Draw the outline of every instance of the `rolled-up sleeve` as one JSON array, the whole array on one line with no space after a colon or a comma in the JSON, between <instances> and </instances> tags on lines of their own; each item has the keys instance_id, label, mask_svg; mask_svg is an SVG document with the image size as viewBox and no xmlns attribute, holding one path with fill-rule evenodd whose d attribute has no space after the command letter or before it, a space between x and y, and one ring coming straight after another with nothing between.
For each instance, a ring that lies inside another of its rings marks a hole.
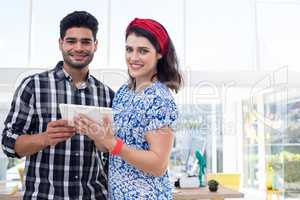
<instances>
[{"instance_id":1,"label":"rolled-up sleeve","mask_svg":"<svg viewBox=\"0 0 300 200\"><path fill-rule=\"evenodd\" d=\"M27 77L29 78L24 79L20 85L17 89L14 95L10 110L6 119L4 123L4 129L2 135L2 148L5 154L9 157L19 157L15 151L15 144L18 137L19 136L29 132L28 131L32 122L32 117L34 113L34 97L33 93L34 87L33 82L31 77Z\"/></svg>"}]
</instances>

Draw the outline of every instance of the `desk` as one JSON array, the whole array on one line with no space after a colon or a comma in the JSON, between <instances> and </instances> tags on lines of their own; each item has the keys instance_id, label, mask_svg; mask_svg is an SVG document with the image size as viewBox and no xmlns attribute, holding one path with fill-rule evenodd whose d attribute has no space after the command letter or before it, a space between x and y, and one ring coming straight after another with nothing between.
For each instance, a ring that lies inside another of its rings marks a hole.
<instances>
[{"instance_id":1,"label":"desk","mask_svg":"<svg viewBox=\"0 0 300 200\"><path fill-rule=\"evenodd\" d=\"M220 186L219 187L217 192L210 192L207 187L203 188L180 189L175 189L173 193L173 200L194 200L209 199L213 200L229 198L243 198L244 196L244 194L238 191L233 190Z\"/></svg>"}]
</instances>

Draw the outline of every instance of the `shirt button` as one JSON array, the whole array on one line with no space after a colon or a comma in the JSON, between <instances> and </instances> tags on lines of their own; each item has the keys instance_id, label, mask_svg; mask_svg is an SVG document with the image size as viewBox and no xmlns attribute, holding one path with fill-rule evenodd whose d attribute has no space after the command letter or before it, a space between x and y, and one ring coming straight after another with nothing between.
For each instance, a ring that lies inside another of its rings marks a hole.
<instances>
[{"instance_id":1,"label":"shirt button","mask_svg":"<svg viewBox=\"0 0 300 200\"><path fill-rule=\"evenodd\" d=\"M75 179L78 179L78 176L75 176Z\"/></svg>"},{"instance_id":2,"label":"shirt button","mask_svg":"<svg viewBox=\"0 0 300 200\"><path fill-rule=\"evenodd\" d=\"M76 156L79 156L79 153L75 153Z\"/></svg>"}]
</instances>

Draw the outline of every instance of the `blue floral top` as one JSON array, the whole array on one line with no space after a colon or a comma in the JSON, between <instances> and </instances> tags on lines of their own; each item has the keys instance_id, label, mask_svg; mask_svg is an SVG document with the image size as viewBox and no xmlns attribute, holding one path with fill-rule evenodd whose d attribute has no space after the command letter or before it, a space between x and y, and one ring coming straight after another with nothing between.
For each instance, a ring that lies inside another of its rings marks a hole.
<instances>
[{"instance_id":1,"label":"blue floral top","mask_svg":"<svg viewBox=\"0 0 300 200\"><path fill-rule=\"evenodd\" d=\"M120 137L126 144L132 148L140 150L148 150L149 146L145 138L145 132L167 126L174 128L177 117L177 109L173 98L169 90L165 85L158 81L156 81L150 86L146 88L141 92L136 92L128 88L128 85L123 85L117 92L113 101L113 114L115 132L116 136ZM138 169L126 161L122 160L119 156L110 156L109 163L109 172L108 179L109 195L112 200L139 200L143 199L148 200L171 200L172 197L171 187L167 171L163 176L156 177L149 174Z\"/></svg>"}]
</instances>

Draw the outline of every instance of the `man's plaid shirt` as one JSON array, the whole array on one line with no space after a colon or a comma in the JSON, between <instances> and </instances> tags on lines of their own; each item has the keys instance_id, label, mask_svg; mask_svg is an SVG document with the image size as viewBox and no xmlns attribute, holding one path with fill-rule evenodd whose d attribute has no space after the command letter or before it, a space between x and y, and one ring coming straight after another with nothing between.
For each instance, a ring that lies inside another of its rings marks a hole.
<instances>
[{"instance_id":1,"label":"man's plaid shirt","mask_svg":"<svg viewBox=\"0 0 300 200\"><path fill-rule=\"evenodd\" d=\"M64 199L106 199L107 193L107 162L103 161L107 156L97 150L93 142L87 136L76 134L69 139L54 146L50 146L30 156L26 156L25 175L25 188L24 199L53 199L57 200ZM103 84L92 76L88 75L86 83L78 89L73 85L71 77L63 70L63 62L59 62L55 68L51 70L25 78L16 91L12 102L10 111L6 119L2 140L2 147L5 153L10 157L19 157L15 152L14 148L17 137L23 134L37 134L45 131L47 127L48 122L62 118L58 104L63 103L111 107L114 93L111 89Z\"/></svg>"}]
</instances>

